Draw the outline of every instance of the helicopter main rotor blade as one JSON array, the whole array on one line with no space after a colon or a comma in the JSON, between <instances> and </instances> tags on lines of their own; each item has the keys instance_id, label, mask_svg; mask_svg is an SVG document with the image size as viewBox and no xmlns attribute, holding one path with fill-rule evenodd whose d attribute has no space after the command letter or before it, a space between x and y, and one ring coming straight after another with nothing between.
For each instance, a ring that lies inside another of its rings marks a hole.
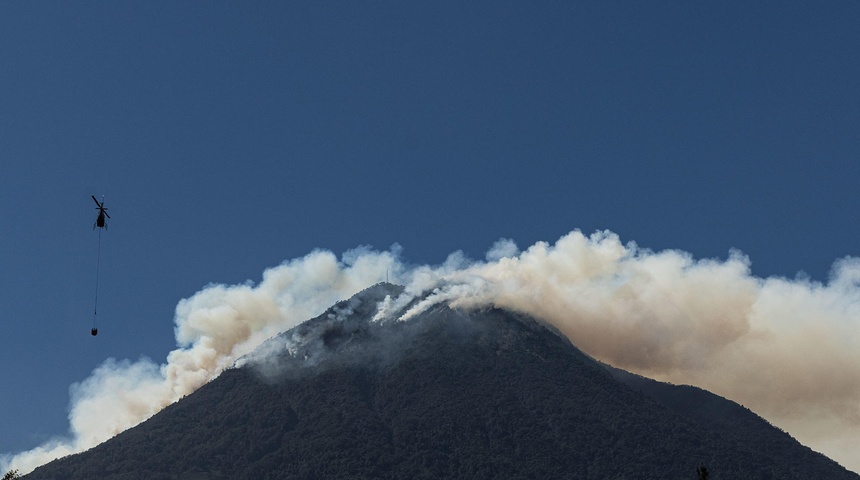
<instances>
[{"instance_id":1,"label":"helicopter main rotor blade","mask_svg":"<svg viewBox=\"0 0 860 480\"><path fill-rule=\"evenodd\" d=\"M99 207L100 208L102 207L103 203L101 205L95 197L91 195L91 197L94 201Z\"/></svg>"},{"instance_id":2,"label":"helicopter main rotor blade","mask_svg":"<svg viewBox=\"0 0 860 480\"><path fill-rule=\"evenodd\" d=\"M107 218L111 218L107 212L103 212L104 214Z\"/></svg>"}]
</instances>

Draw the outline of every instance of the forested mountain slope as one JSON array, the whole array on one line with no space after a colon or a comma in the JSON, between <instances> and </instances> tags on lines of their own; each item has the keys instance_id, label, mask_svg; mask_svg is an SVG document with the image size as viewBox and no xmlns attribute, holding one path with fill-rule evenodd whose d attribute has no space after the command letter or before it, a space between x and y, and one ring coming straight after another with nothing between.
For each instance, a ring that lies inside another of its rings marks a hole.
<instances>
[{"instance_id":1,"label":"forested mountain slope","mask_svg":"<svg viewBox=\"0 0 860 480\"><path fill-rule=\"evenodd\" d=\"M105 480L170 479L340 479L461 478L692 479L700 465L707 465L711 479L859 479L857 475L805 447L740 406L702 390L662 384L609 368L581 353L566 340L531 318L500 309L462 311L439 303L407 321L372 321L379 300L401 293L399 287L382 283L266 343L240 367L229 369L207 385L134 428L89 451L52 462L24 477L30 480L101 479Z\"/></svg>"}]
</instances>

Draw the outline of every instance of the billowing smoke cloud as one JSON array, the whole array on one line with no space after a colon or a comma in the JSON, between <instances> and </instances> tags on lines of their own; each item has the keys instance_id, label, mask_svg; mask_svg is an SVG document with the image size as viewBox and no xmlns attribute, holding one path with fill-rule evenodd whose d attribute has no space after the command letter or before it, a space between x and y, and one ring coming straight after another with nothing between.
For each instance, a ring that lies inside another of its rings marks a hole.
<instances>
[{"instance_id":1,"label":"billowing smoke cloud","mask_svg":"<svg viewBox=\"0 0 860 480\"><path fill-rule=\"evenodd\" d=\"M56 458L86 450L145 420L168 405L193 392L269 337L317 315L338 301L348 298L368 286L386 278L386 271L396 274L404 267L396 260L399 247L395 246L389 253L360 248L347 252L340 260L331 252L317 251L264 272L262 281L257 285L210 285L190 298L180 301L176 308L175 333L179 348L169 353L165 364L159 366L146 358L136 362L108 360L95 370L89 378L71 387L70 438L54 440L34 449L17 455L0 457L0 470L17 469L24 474Z\"/></svg>"},{"instance_id":2,"label":"billowing smoke cloud","mask_svg":"<svg viewBox=\"0 0 860 480\"><path fill-rule=\"evenodd\" d=\"M107 361L88 379L72 388L71 440L53 443L11 458L10 467L26 471L59 456L87 449L136 424L205 383L269 337L320 313L333 304L387 277L406 286L403 296L381 303L376 320L399 311L418 296L426 296L397 318L403 320L443 300L463 308L493 305L527 313L554 325L581 349L607 363L665 381L697 385L744 404L803 442L860 472L855 449L860 442L860 258L837 260L828 283L778 278L759 279L750 274L748 258L734 251L727 260L697 260L682 251L651 252L622 242L611 232L599 232L588 237L575 230L554 244L538 243L521 252L511 240L496 241L483 262L471 261L458 251L439 266L408 266L399 259L399 248L385 253L360 248L346 253L339 261L331 252L318 251L266 271L259 285L210 286L176 306L176 337L181 347L170 353L164 366L145 360L134 362Z\"/></svg>"},{"instance_id":3,"label":"billowing smoke cloud","mask_svg":"<svg viewBox=\"0 0 860 480\"><path fill-rule=\"evenodd\" d=\"M612 365L668 382L697 385L744 404L799 439L855 471L860 471L856 448L860 443L860 258L846 258L835 262L828 284L781 278L758 279L750 275L748 258L734 251L726 261L696 260L684 252L672 250L657 253L622 244L614 233L600 232L588 237L574 231L552 246L540 242L521 253L490 262L473 264L441 276L433 293L405 314L405 319L436 302L451 301L455 306L468 307L489 304L521 311L551 323L586 352Z\"/></svg>"}]
</instances>

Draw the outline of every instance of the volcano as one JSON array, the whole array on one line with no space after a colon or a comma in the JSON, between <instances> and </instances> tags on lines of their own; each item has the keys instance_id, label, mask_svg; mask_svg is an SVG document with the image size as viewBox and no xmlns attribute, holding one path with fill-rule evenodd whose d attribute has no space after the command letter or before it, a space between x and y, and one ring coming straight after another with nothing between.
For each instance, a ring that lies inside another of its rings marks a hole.
<instances>
[{"instance_id":1,"label":"volcano","mask_svg":"<svg viewBox=\"0 0 860 480\"><path fill-rule=\"evenodd\" d=\"M537 320L516 312L495 308L461 310L443 302L423 308L407 320L398 320L403 312L420 304L420 297L404 303L403 287L380 283L328 309L325 313L273 338L212 381L141 424L88 451L48 463L24 477L29 480L101 479L105 480L304 479L496 478L517 479L638 479L697 478L697 469L706 467L712 479L860 479L857 475L810 449L740 405L695 387L664 384L604 365L580 351L565 338Z\"/></svg>"}]
</instances>

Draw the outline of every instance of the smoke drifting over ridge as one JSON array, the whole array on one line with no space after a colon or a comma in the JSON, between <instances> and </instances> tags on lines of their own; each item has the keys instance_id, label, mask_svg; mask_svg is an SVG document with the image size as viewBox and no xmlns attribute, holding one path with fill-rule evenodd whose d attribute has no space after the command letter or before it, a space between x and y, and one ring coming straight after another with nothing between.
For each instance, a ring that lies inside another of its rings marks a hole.
<instances>
[{"instance_id":1,"label":"smoke drifting over ridge","mask_svg":"<svg viewBox=\"0 0 860 480\"><path fill-rule=\"evenodd\" d=\"M317 251L265 271L259 285L211 285L178 304L174 323L179 348L171 352L162 366L145 359L135 362L108 360L71 391L70 437L6 459L4 468L17 468L26 472L57 457L85 450L140 422L206 383L268 338L317 315L336 302L386 278L406 286L403 294L379 304L378 320L419 298L423 298L398 319L405 321L418 312L442 301L466 309L490 304L526 313L554 325L582 350L612 365L665 381L697 385L744 404L799 439L856 471L860 471L854 449L860 442L860 258L847 258L835 262L829 283L751 276L747 257L734 251L727 260L697 260L682 251L651 252L623 242L609 231L587 236L575 230L552 245L540 242L521 252L511 240L499 240L487 254L486 261L472 261L457 251L440 266L413 266L401 261L398 247L382 253L364 247L345 253L340 260L331 252Z\"/></svg>"}]
</instances>

